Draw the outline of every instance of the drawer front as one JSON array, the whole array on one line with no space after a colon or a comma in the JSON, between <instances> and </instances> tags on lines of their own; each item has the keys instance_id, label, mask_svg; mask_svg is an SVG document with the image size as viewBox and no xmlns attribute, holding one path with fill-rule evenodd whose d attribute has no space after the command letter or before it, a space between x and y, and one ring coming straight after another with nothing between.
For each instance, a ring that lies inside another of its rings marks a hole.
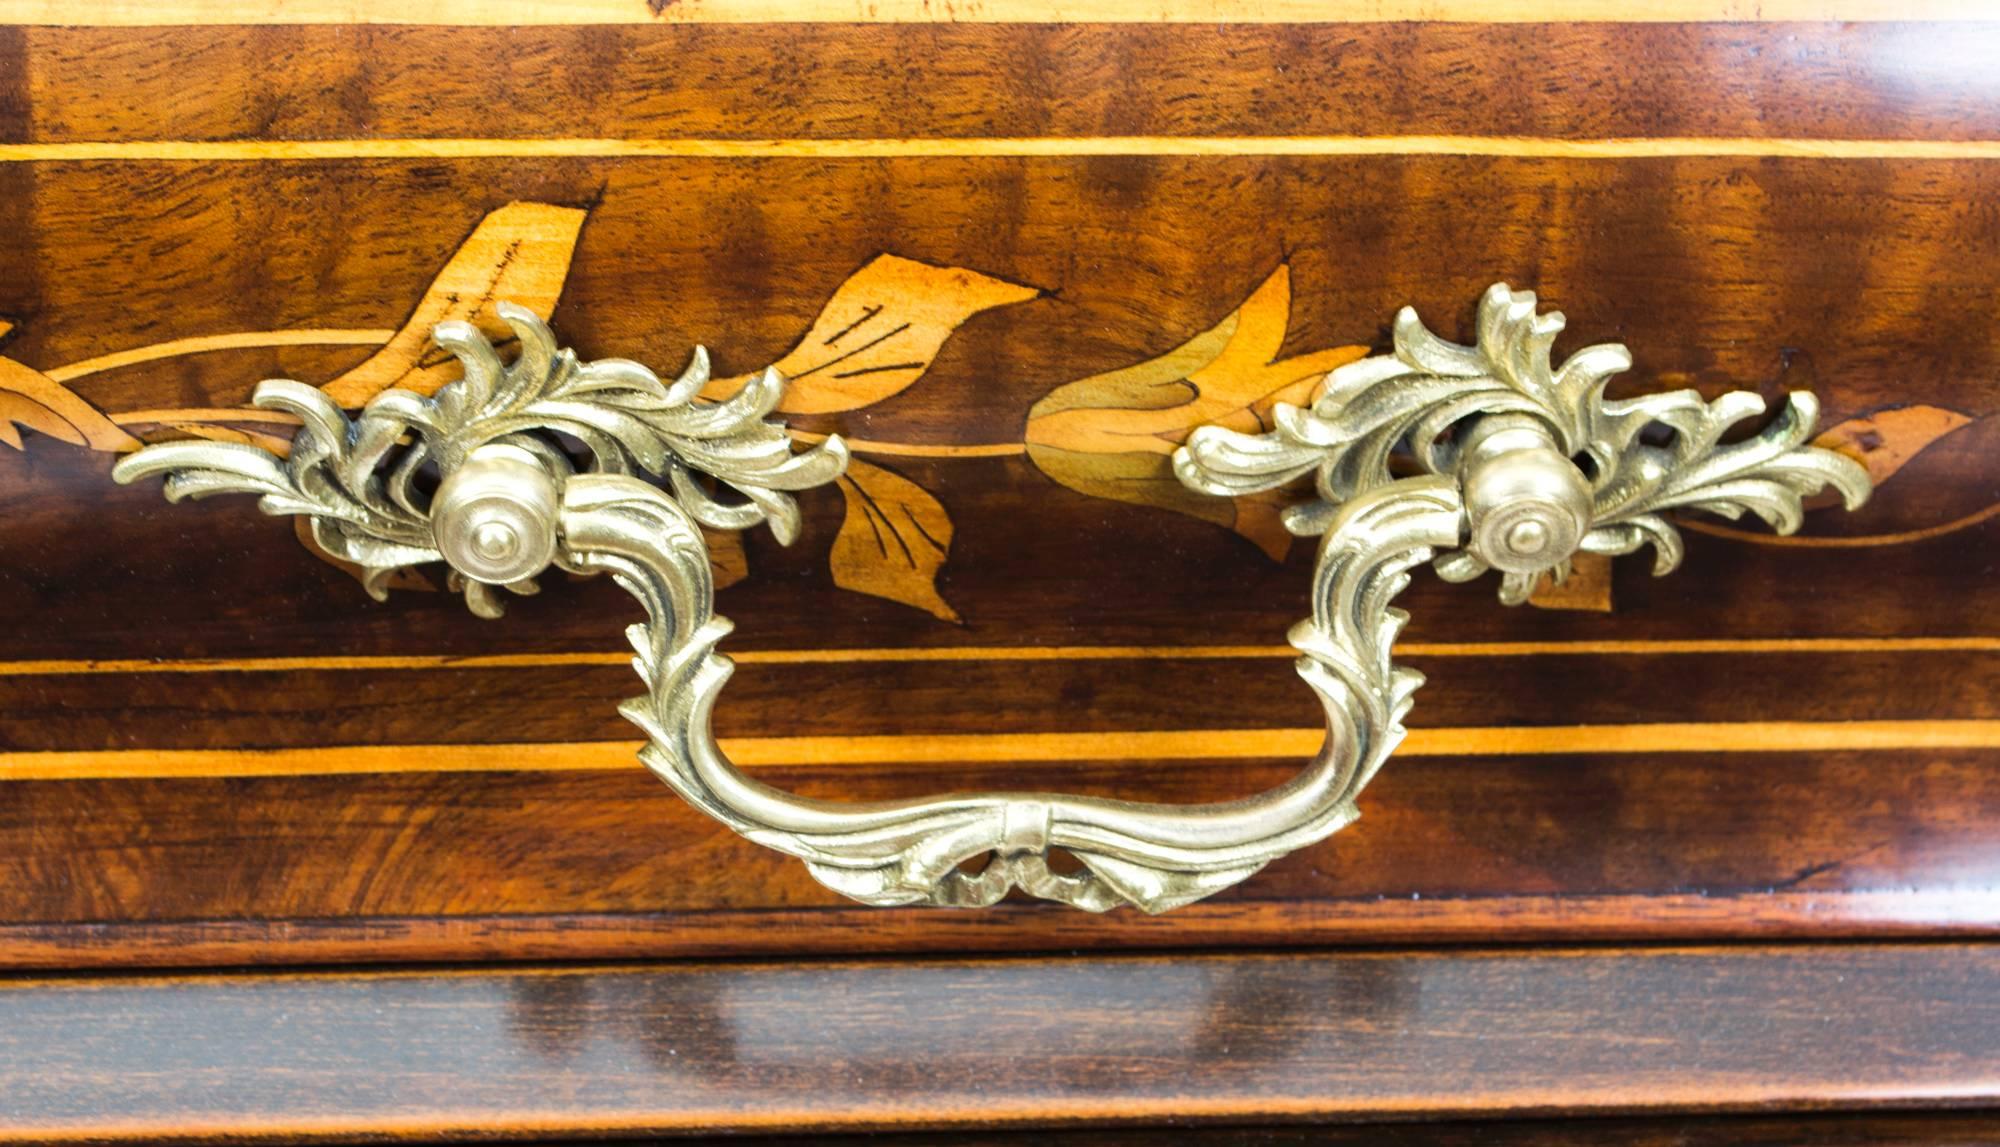
<instances>
[{"instance_id":1,"label":"drawer front","mask_svg":"<svg viewBox=\"0 0 2000 1147\"><path fill-rule=\"evenodd\" d=\"M0 962L12 965L1564 938L1992 932L2000 818L2000 578L2000 105L1980 62L2000 56L2000 25L1876 22L1455 23L712 22L668 8L643 22L495 27L216 24L0 28L0 418L0 562ZM639 690L619 635L636 610L612 584L555 577L496 622L472 618L433 571L372 602L352 575L242 498L175 507L108 477L119 451L188 435L282 447L295 426L245 405L260 378L298 378L353 407L388 386L433 388L453 375L427 330L452 317L501 333L492 304L519 301L586 356L637 358L670 377L701 342L724 380L776 364L793 379L782 415L804 442L839 433L857 459L843 482L803 494L801 538L715 535L715 568L739 669L716 720L726 747L760 779L813 796L866 799L996 787L1198 802L1245 796L1283 781L1323 734L1282 637L1305 610L1312 546L1283 532L1275 499L1200 499L1173 481L1168 456L1203 421L1262 425L1337 365L1383 350L1398 306L1467 343L1480 291L1503 280L1569 316L1558 352L1615 340L1638 361L1611 393L1814 390L1828 444L1864 460L1879 488L1860 512L1812 511L1800 536L1689 514L1684 568L1655 581L1644 557L1593 561L1522 609L1420 573L1401 655L1427 675L1404 748L1362 799L1360 824L1207 902L1158 918L1010 901L985 913L860 909L683 804L639 766L617 703Z\"/></svg>"}]
</instances>

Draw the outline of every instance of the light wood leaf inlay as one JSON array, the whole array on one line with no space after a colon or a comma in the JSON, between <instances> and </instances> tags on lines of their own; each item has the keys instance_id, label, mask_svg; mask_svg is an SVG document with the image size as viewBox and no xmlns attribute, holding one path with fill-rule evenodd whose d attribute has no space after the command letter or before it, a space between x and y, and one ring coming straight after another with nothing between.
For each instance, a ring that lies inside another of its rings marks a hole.
<instances>
[{"instance_id":1,"label":"light wood leaf inlay","mask_svg":"<svg viewBox=\"0 0 2000 1147\"><path fill-rule=\"evenodd\" d=\"M108 452L124 452L137 449L141 444L88 402L42 372L11 359L0 357L0 441L18 450L25 448L18 427L30 429L72 445ZM12 324L0 319L0 338L12 329Z\"/></svg>"},{"instance_id":2,"label":"light wood leaf inlay","mask_svg":"<svg viewBox=\"0 0 2000 1147\"><path fill-rule=\"evenodd\" d=\"M1171 510L1230 528L1279 561L1292 543L1278 516L1287 499L1277 491L1224 501L1186 489L1171 472L1171 455L1194 428L1212 422L1250 433L1271 430L1271 410L1277 403L1309 403L1330 370L1368 355L1366 346L1344 346L1278 359L1288 330L1291 297L1288 266L1281 264L1241 305L1219 323L1163 355L1136 365L1082 379L1051 391L1031 409L1025 434L1029 457L1047 476L1083 494Z\"/></svg>"},{"instance_id":3,"label":"light wood leaf inlay","mask_svg":"<svg viewBox=\"0 0 2000 1147\"><path fill-rule=\"evenodd\" d=\"M358 408L383 389L400 388L428 395L460 376L456 359L430 341L436 323L453 319L470 321L497 345L512 343L512 332L493 311L496 303L509 300L548 320L565 282L587 210L518 201L489 213L454 253L392 339L369 358L321 387L343 407Z\"/></svg>"},{"instance_id":4,"label":"light wood leaf inlay","mask_svg":"<svg viewBox=\"0 0 2000 1147\"><path fill-rule=\"evenodd\" d=\"M930 368L947 337L960 325L981 311L1034 299L1041 291L956 267L942 267L883 253L842 282L799 343L773 365L788 381L777 411L789 414L823 414L852 410L878 403L907 389ZM713 382L705 393L722 398L742 387L744 376Z\"/></svg>"},{"instance_id":5,"label":"light wood leaf inlay","mask_svg":"<svg viewBox=\"0 0 2000 1147\"><path fill-rule=\"evenodd\" d=\"M1865 466L1873 483L1879 486L1932 443L1976 420L1972 417L1947 408L1918 404L1875 412L1868 416L1848 419L1826 430L1813 441L1815 445L1850 456Z\"/></svg>"},{"instance_id":6,"label":"light wood leaf inlay","mask_svg":"<svg viewBox=\"0 0 2000 1147\"><path fill-rule=\"evenodd\" d=\"M1613 559L1608 555L1579 552L1572 556L1569 576L1559 584L1546 574L1529 596L1528 604L1545 609L1596 612L1611 612L1614 607L1612 584Z\"/></svg>"},{"instance_id":7,"label":"light wood leaf inlay","mask_svg":"<svg viewBox=\"0 0 2000 1147\"><path fill-rule=\"evenodd\" d=\"M954 528L946 509L926 489L892 471L857 459L837 483L845 499L845 516L829 556L834 583L842 588L911 605L945 621L960 622L960 614L943 599L934 583L948 556Z\"/></svg>"}]
</instances>

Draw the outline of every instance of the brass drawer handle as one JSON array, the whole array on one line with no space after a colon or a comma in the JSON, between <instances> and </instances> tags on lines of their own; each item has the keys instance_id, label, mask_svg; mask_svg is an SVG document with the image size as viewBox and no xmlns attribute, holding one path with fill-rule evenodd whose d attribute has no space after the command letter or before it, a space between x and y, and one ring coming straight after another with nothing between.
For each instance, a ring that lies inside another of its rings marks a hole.
<instances>
[{"instance_id":1,"label":"brass drawer handle","mask_svg":"<svg viewBox=\"0 0 2000 1147\"><path fill-rule=\"evenodd\" d=\"M1605 380L1631 365L1623 346L1591 346L1554 368L1548 357L1562 317L1536 314L1534 296L1495 285L1482 299L1474 348L1438 339L1406 307L1395 322L1394 352L1338 368L1312 408L1275 407L1276 431L1256 436L1203 426L1174 457L1183 483L1218 496L1268 490L1313 473L1318 497L1287 512L1292 532L1321 538L1309 617L1290 631L1301 675L1325 704L1329 736L1316 758L1292 781L1245 801L1167 806L1045 793L975 793L869 804L803 799L748 778L720 752L709 715L733 667L714 647L732 626L713 612L712 574L700 526L737 530L762 523L789 543L799 523L791 492L833 481L848 459L838 437L800 452L771 414L785 382L769 371L721 402L699 397L709 375L702 351L674 383L629 360L580 361L527 309L502 306L522 348L510 364L468 323L440 323L433 337L464 363L464 377L428 398L396 389L379 394L352 420L318 389L285 380L260 384L254 402L304 421L286 459L254 446L205 441L151 445L121 460L113 474L120 483L163 473L168 498L254 492L267 513L308 515L320 546L369 570L376 589L394 570L444 559L478 615L498 616L501 587L526 593L545 568L609 573L643 604L649 620L628 630L647 692L621 709L650 738L641 760L692 804L750 839L802 859L827 886L867 904L988 906L1014 888L1097 912L1126 903L1156 913L1205 897L1354 821L1356 796L1398 744L1420 674L1391 663L1391 645L1407 616L1388 603L1428 559L1448 581L1500 569L1502 601L1520 603L1544 574L1563 576L1575 551L1622 555L1651 544L1658 574L1674 569L1682 551L1667 509L1756 514L1783 534L1800 526L1802 497L1832 485L1854 509L1871 490L1863 467L1807 443L1818 412L1811 395L1793 392L1780 416L1758 436L1724 445L1722 433L1765 408L1757 395L1733 391L1709 403L1691 390L1606 402ZM581 473L555 431L583 444L591 468ZM1052 869L1052 850L1073 854L1078 871ZM434 465L442 480L428 495L421 474ZM1394 477L1391 459L1406 459L1412 476ZM989 856L976 874L960 865Z\"/></svg>"}]
</instances>

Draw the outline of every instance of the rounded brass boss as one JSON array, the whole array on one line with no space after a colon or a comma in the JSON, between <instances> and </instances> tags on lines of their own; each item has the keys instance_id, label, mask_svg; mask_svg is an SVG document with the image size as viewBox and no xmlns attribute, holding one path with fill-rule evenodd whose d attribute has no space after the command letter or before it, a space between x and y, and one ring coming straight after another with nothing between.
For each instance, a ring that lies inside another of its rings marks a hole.
<instances>
[{"instance_id":1,"label":"rounded brass boss","mask_svg":"<svg viewBox=\"0 0 2000 1147\"><path fill-rule=\"evenodd\" d=\"M556 480L530 452L515 446L495 442L477 448L442 482L432 503L431 521L436 546L447 562L464 576L491 584L511 584L534 576L549 566L556 552L560 493Z\"/></svg>"}]
</instances>

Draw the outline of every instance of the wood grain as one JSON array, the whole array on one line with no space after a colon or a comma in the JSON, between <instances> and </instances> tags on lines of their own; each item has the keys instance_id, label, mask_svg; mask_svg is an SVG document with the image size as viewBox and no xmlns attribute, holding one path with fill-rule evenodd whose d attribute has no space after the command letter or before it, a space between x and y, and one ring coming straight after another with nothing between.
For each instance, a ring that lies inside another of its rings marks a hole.
<instances>
[{"instance_id":1,"label":"wood grain","mask_svg":"<svg viewBox=\"0 0 2000 1147\"><path fill-rule=\"evenodd\" d=\"M0 808L0 963L17 967L119 963L242 963L1099 947L1614 938L2000 934L1992 889L2000 794L1989 751L1945 750L1905 754L1791 754L1397 760L1366 793L1361 823L1326 843L1278 861L1240 889L1166 916L1086 915L1056 906L1013 902L985 912L858 909L817 885L798 863L727 833L636 766L624 772L448 774L14 783ZM1144 761L950 766L954 787L1064 790L1181 802L1246 796L1290 776L1296 760L1162 764ZM856 800L927 794L940 788L940 769L882 766L865 769L769 769L761 779L814 796Z\"/></svg>"},{"instance_id":2,"label":"wood grain","mask_svg":"<svg viewBox=\"0 0 2000 1147\"><path fill-rule=\"evenodd\" d=\"M1985 163L1650 160L1616 163L1478 158L1083 157L1048 159L802 161L365 161L261 165L35 164L32 229L10 236L9 260L35 269L44 310L13 333L8 355L45 370L127 348L149 333L397 326L480 218L516 199L593 204L556 326L589 355L628 354L673 368L698 338L712 342L722 370L741 372L782 358L844 281L884 250L1059 292L985 314L959 331L922 387L848 418L817 420L864 439L994 443L1018 435L1029 407L1061 383L1146 360L1221 319L1282 264L1290 267L1295 350L1372 342L1403 301L1456 335L1483 285L1505 276L1571 316L1567 346L1618 337L1634 348L1640 366L1624 386L1776 382L1780 348L1793 348L1786 383L1819 382L1831 421L1914 397L1982 415L1993 351L1990 326L1974 322L1982 266L1941 261L1944 248L1981 255L1997 242L1989 219L1957 206L1989 194L2000 169ZM80 390L108 410L156 406L169 381L218 405L242 403L258 368L320 369L336 352L211 356L93 378ZM952 208L947 216L873 217L839 207L881 194ZM129 273L152 226L168 226L178 241L150 264L183 292ZM747 270L727 254L765 243L789 274ZM330 180L349 194L298 216L298 196ZM0 302L24 314L32 283L15 281ZM977 351L1009 368L972 385ZM1210 225L1218 217L1255 229L1231 244ZM1038 189L1031 203L1010 206L1008 186L1021 179ZM756 211L720 212L720 201L756 205Z\"/></svg>"},{"instance_id":3,"label":"wood grain","mask_svg":"<svg viewBox=\"0 0 2000 1147\"><path fill-rule=\"evenodd\" d=\"M1730 1112L1783 1106L1846 1109L1991 1104L2000 1099L2000 954L1989 946L1934 945L992 961L620 967L590 969L19 981L0 984L0 1079L9 1097L0 1136L42 1143L199 1135L241 1142L293 1137L397 1137L945 1128L1521 1115Z\"/></svg>"},{"instance_id":4,"label":"wood grain","mask_svg":"<svg viewBox=\"0 0 2000 1147\"><path fill-rule=\"evenodd\" d=\"M1554 0L1526 6L1518 0L1352 0L1334 4L1291 0L1119 0L1082 7L1054 0L988 0L945 7L908 0L683 0L659 5L642 0L549 0L521 6L511 19L437 0L392 4L382 0L283 0L279 2L188 0L144 5L125 0L96 4L81 11L52 0L9 0L0 7L0 23L133 26L204 24L425 24L429 25L594 24L624 25L795 22L883 23L980 22L1072 23L1081 20L1112 22L1352 22L1440 20L1480 22L1561 21L1757 21L1988 20L1992 14L1975 0L1924 0L1894 5L1878 0L1649 0L1637 3L1608 0Z\"/></svg>"},{"instance_id":5,"label":"wood grain","mask_svg":"<svg viewBox=\"0 0 2000 1147\"><path fill-rule=\"evenodd\" d=\"M1006 25L954 23L851 29L825 25L592 27L303 27L11 30L0 45L24 92L11 114L0 115L0 144L350 141L373 139L480 139L493 141L1022 139L1302 137L1596 140L1638 139L1984 141L2000 134L2000 110L1978 79L1980 64L2000 51L2000 24L1538 24L1373 23L1346 25Z\"/></svg>"},{"instance_id":6,"label":"wood grain","mask_svg":"<svg viewBox=\"0 0 2000 1147\"><path fill-rule=\"evenodd\" d=\"M0 674L0 773L21 777L32 760L76 769L95 759L128 775L145 773L148 757L214 762L213 771L270 771L283 765L272 750L300 750L298 764L343 771L438 767L401 747L446 744L471 759L486 745L523 745L543 763L560 766L565 744L598 766L626 767L635 733L616 710L638 687L623 658L610 654L543 664L314 667L285 665L266 670ZM1597 751L1782 749L1793 734L1827 747L1915 745L1950 735L1975 742L1989 735L2000 684L2000 656L1920 643L1912 649L1837 646L1825 651L1655 654L1612 650L1515 656L1437 654L1420 647L1403 660L1429 676L1410 719L1412 755L1552 751L1587 741ZM1312 699L1282 654L1217 658L1116 657L982 658L974 647L945 660L759 660L739 668L718 713L718 732L749 760L781 764L820 744L854 760L873 743L901 759L946 760L949 744L991 745L987 753L1090 755L1089 745L1150 736L1186 755L1308 754L1318 743ZM1019 739L1050 734L1078 739L1033 750ZM966 704L967 697L1005 697L1005 708ZM513 766L488 749L488 765ZM1217 745L1215 730L1240 731ZM1525 708L1521 696L1549 699Z\"/></svg>"},{"instance_id":7,"label":"wood grain","mask_svg":"<svg viewBox=\"0 0 2000 1147\"><path fill-rule=\"evenodd\" d=\"M2000 160L2000 141L1842 140L1769 138L1684 138L1568 139L1464 136L1158 137L1113 136L1075 139L1038 137L846 139L585 139L539 140L443 138L289 141L136 142L0 144L0 162L244 162L362 159L507 159L540 158L602 159L667 158L843 160L917 158L1232 157L1288 156L1321 158L1419 156L1586 159L1638 159L1714 157L1838 160Z\"/></svg>"}]
</instances>

